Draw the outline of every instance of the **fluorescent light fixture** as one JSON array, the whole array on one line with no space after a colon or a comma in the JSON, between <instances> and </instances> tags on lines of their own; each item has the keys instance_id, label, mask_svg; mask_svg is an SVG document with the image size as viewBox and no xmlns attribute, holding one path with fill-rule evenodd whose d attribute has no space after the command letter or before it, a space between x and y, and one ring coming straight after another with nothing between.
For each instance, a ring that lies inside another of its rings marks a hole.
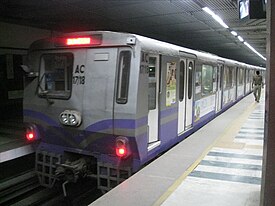
<instances>
[{"instance_id":1,"label":"fluorescent light fixture","mask_svg":"<svg viewBox=\"0 0 275 206\"><path fill-rule=\"evenodd\" d=\"M239 40L239 41L243 42L244 40L241 36L237 36Z\"/></svg>"},{"instance_id":2,"label":"fluorescent light fixture","mask_svg":"<svg viewBox=\"0 0 275 206\"><path fill-rule=\"evenodd\" d=\"M223 21L219 16L215 15L216 16L212 16L216 21L220 23L220 25L221 25L225 28L229 28Z\"/></svg>"},{"instance_id":3,"label":"fluorescent light fixture","mask_svg":"<svg viewBox=\"0 0 275 206\"><path fill-rule=\"evenodd\" d=\"M266 61L266 58L254 49L251 45L246 42L243 43L251 50L259 56Z\"/></svg>"},{"instance_id":4,"label":"fluorescent light fixture","mask_svg":"<svg viewBox=\"0 0 275 206\"><path fill-rule=\"evenodd\" d=\"M237 32L233 31L231 31L231 33L233 36L237 36L238 35Z\"/></svg>"},{"instance_id":5,"label":"fluorescent light fixture","mask_svg":"<svg viewBox=\"0 0 275 206\"><path fill-rule=\"evenodd\" d=\"M227 29L229 28L218 15L215 14L212 10L207 7L203 7L202 9L207 13L209 14L218 22L225 28ZM237 32L233 31L231 31L231 33L233 36L237 36L237 37L241 43L242 41L246 46L260 57L266 61L266 58L258 52L250 45L246 42L244 42L244 39L240 36L238 36Z\"/></svg>"},{"instance_id":6,"label":"fluorescent light fixture","mask_svg":"<svg viewBox=\"0 0 275 206\"><path fill-rule=\"evenodd\" d=\"M215 14L214 12L207 7L203 7L202 9L206 12L212 16L216 15Z\"/></svg>"},{"instance_id":7,"label":"fluorescent light fixture","mask_svg":"<svg viewBox=\"0 0 275 206\"><path fill-rule=\"evenodd\" d=\"M218 15L217 15L211 10L207 7L203 7L202 9L209 14L221 25L225 28L227 28L225 29L229 28Z\"/></svg>"}]
</instances>

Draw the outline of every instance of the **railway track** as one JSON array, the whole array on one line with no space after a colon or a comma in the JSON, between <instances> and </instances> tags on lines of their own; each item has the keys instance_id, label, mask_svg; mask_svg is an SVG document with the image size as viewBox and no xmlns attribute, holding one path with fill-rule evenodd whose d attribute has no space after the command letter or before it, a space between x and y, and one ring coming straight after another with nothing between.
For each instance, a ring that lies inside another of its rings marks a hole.
<instances>
[{"instance_id":1,"label":"railway track","mask_svg":"<svg viewBox=\"0 0 275 206\"><path fill-rule=\"evenodd\" d=\"M96 189L96 181L92 179L87 179L83 180L76 184L70 183L67 186L68 197L64 198L62 188L58 187L50 189L40 186L38 180L34 171L29 171L25 173L9 179L1 183L0 188L0 205L7 205L20 206L38 206L65 205L76 206L87 205L94 201L102 195L100 191Z\"/></svg>"},{"instance_id":2,"label":"railway track","mask_svg":"<svg viewBox=\"0 0 275 206\"><path fill-rule=\"evenodd\" d=\"M10 177L8 180L3 180L5 181L1 182L0 189L0 205L8 205L13 203L18 197L26 195L29 192L40 187L38 183L37 179L33 170L32 171L28 171L24 173L17 176Z\"/></svg>"}]
</instances>

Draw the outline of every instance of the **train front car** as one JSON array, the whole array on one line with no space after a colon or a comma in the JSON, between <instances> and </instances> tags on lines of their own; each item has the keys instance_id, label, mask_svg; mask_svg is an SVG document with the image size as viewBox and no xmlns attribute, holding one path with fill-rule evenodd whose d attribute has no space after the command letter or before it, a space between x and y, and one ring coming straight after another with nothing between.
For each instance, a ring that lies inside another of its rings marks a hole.
<instances>
[{"instance_id":1,"label":"train front car","mask_svg":"<svg viewBox=\"0 0 275 206\"><path fill-rule=\"evenodd\" d=\"M36 153L36 170L41 184L50 188L57 182L77 182L79 178L92 177L97 178L98 188L107 191L129 177L133 171L139 169L140 163L135 138L137 86L139 71L134 69L136 59L140 60L139 54L134 54L135 37L124 34L113 34L109 32L83 33L82 32L51 39L40 40L32 44L28 57L30 73L36 78L25 88L24 99L24 121L27 125L27 138L33 140L38 139L39 143Z\"/></svg>"}]
</instances>

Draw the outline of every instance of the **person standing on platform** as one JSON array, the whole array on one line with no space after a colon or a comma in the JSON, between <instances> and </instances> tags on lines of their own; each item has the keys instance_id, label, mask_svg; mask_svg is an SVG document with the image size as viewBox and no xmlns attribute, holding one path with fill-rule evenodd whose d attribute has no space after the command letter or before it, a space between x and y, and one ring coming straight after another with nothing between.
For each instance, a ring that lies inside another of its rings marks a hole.
<instances>
[{"instance_id":1,"label":"person standing on platform","mask_svg":"<svg viewBox=\"0 0 275 206\"><path fill-rule=\"evenodd\" d=\"M263 83L262 76L261 76L259 71L256 71L256 73L253 77L252 88L253 86L253 92L255 99L255 101L259 102L261 94L261 88L263 85Z\"/></svg>"}]
</instances>

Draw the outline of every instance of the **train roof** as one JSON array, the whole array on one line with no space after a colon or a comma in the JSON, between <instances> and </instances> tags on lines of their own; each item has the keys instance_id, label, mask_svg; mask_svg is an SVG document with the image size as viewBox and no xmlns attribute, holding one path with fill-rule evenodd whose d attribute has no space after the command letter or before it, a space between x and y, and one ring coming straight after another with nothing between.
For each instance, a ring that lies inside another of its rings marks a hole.
<instances>
[{"instance_id":1,"label":"train roof","mask_svg":"<svg viewBox=\"0 0 275 206\"><path fill-rule=\"evenodd\" d=\"M191 58L199 59L207 61L216 62L223 62L228 65L242 66L248 68L252 67L263 70L264 68L251 65L225 58L209 53L201 51L195 50L165 42L164 42L150 38L135 34L118 32L106 31L85 31L83 32L65 33L56 37L45 39L39 40L35 42L31 45L30 50L34 50L43 48L47 49L51 49L56 48L53 39L64 37L90 36L93 35L102 35L103 42L103 46L118 46L130 44L134 45L135 44L139 44L142 50L150 52L157 54L163 54L177 56L185 55Z\"/></svg>"},{"instance_id":2,"label":"train roof","mask_svg":"<svg viewBox=\"0 0 275 206\"><path fill-rule=\"evenodd\" d=\"M197 58L200 59L208 61L213 61L217 62L226 63L227 65L238 66L249 68L253 67L262 70L266 68L264 68L248 64L234 60L221 57L217 55L209 53L202 51L195 50L183 47L160 41L146 37L138 35L133 35L139 39L142 45L142 47L157 53L160 49L159 53L164 52L168 54L171 53L169 54L180 55L178 54L183 53L186 55L191 55L191 54Z\"/></svg>"}]
</instances>

